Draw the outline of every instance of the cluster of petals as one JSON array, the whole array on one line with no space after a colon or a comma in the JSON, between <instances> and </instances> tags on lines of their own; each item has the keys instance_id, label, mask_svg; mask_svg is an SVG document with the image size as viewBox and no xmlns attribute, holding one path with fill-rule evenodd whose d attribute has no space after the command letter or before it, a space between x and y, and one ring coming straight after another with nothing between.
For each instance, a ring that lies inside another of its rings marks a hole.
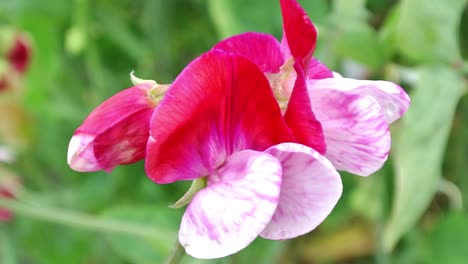
<instances>
[{"instance_id":1,"label":"cluster of petals","mask_svg":"<svg viewBox=\"0 0 468 264\"><path fill-rule=\"evenodd\" d=\"M391 144L389 125L403 115L409 107L410 99L403 89L395 83L384 81L374 81L345 78L335 74L313 56L317 38L317 30L300 5L294 0L281 0L284 33L281 43L272 36L267 34L251 32L233 36L218 43L215 48L221 49L247 57L257 64L263 72L269 76L274 90L279 94L287 99L293 96L292 82L287 80L296 77L298 71L292 72L287 68L289 59L299 62L304 73L307 93L310 99L305 99L300 107L304 108L309 106L313 114L307 113L308 118L313 117L320 125L310 122L314 132L305 133L309 136L299 142L315 148L327 157L337 169L347 171L362 176L367 176L380 169L388 157ZM298 134L304 133L304 124L290 127ZM318 127L321 127L325 144L319 142ZM314 139L310 135L315 135L315 142L309 142Z\"/></svg>"},{"instance_id":2,"label":"cluster of petals","mask_svg":"<svg viewBox=\"0 0 468 264\"><path fill-rule=\"evenodd\" d=\"M364 81L337 77L313 56L317 35L316 29L300 5L294 0L280 0L285 33L281 43L272 36L261 33L245 33L223 40L187 66L165 92L164 99L155 103L151 96L158 87L155 83L143 82L117 94L95 109L74 134L69 145L68 162L73 169L80 171L110 170L115 166L145 159L145 168L149 177L160 185L182 180L202 180L206 185L192 197L183 216L178 239L188 254L198 258L217 258L232 254L246 247L258 236L276 240L293 238L307 233L316 228L331 212L341 195L342 187L338 169L364 176L371 174L380 168L387 158L390 147L389 124L399 118L409 108L409 97L398 85L383 81Z\"/></svg>"}]
</instances>

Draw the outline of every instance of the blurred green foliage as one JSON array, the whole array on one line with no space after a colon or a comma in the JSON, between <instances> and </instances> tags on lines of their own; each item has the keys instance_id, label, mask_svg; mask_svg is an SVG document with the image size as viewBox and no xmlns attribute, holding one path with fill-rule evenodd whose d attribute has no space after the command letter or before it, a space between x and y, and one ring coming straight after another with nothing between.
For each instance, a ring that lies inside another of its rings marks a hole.
<instances>
[{"instance_id":1,"label":"blurred green foliage","mask_svg":"<svg viewBox=\"0 0 468 264\"><path fill-rule=\"evenodd\" d=\"M224 260L204 261L184 257L184 263L463 263L467 261L468 230L468 109L467 86L468 64L468 9L466 0L300 0L319 30L319 41L315 55L332 69L352 77L364 79L385 79L400 83L411 95L412 105L406 117L392 126L394 146L390 160L381 171L368 178L361 178L343 173L344 193L336 209L318 229L310 234L290 242L257 240L246 250ZM134 69L139 77L169 84L188 63L224 37L247 31L258 31L270 33L280 38L282 33L279 3L269 0L121 0L117 1L105 0L1 0L0 5L0 25L29 33L33 49L32 63L28 71L21 96L15 103L19 110L0 112L0 122L12 131L24 144L10 144L18 153L17 162L3 166L20 178L24 188L17 197L19 201L43 211L60 208L86 213L101 220L112 219L176 233L182 211L166 207L178 199L188 187L187 183L156 185L145 176L142 163L118 167L111 173L76 173L69 169L66 162L68 142L74 131L91 110L111 95L130 86L129 73ZM37 263L41 264L86 263L159 263L168 253L176 236L161 240L108 231L89 231L79 225L64 225L40 220L18 212L12 222L0 224L0 263ZM19 141L0 137L0 145ZM0 100L0 108L7 104L6 100Z\"/></svg>"}]
</instances>

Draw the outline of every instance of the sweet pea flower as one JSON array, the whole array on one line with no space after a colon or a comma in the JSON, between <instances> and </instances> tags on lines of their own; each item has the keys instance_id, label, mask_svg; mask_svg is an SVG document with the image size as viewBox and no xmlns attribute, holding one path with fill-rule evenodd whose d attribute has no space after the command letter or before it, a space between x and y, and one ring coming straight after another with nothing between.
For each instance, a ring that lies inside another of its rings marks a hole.
<instances>
[{"instance_id":1,"label":"sweet pea flower","mask_svg":"<svg viewBox=\"0 0 468 264\"><path fill-rule=\"evenodd\" d=\"M312 56L316 45L317 31L305 12L296 0L280 0L284 32L281 44L272 36L262 33L248 32L228 38L215 45L214 49L220 49L247 57L255 63L268 77L280 106L288 112L290 101L294 93L293 89L294 79L298 78L298 67L304 71L305 80L307 88L308 98L302 98L302 108L310 107L310 112L309 123L314 124L305 129L301 126L288 124L294 134L302 134L302 140L298 141L318 150L328 158L337 169L346 171L363 176L368 176L380 168L387 159L391 144L389 125L401 117L409 109L410 99L403 89L396 84L385 81L358 80L336 76L323 64ZM290 119L299 120L303 118L306 113L299 111L290 112ZM324 143L320 144L319 137L323 132ZM307 135L313 138L308 140L315 143L307 142Z\"/></svg>"},{"instance_id":2,"label":"sweet pea flower","mask_svg":"<svg viewBox=\"0 0 468 264\"><path fill-rule=\"evenodd\" d=\"M183 216L179 233L179 241L189 255L198 258L218 258L232 254L246 247L258 236L270 239L290 239L309 232L322 222L334 207L341 194L342 187L339 175L330 162L317 151L307 146L295 143L295 137L286 124L267 79L260 69L247 58L217 50L212 50L190 63L177 78L152 115L145 164L147 174L155 183L164 184L182 180L202 181L204 187L193 196ZM305 79L296 83L305 87Z\"/></svg>"},{"instance_id":3,"label":"sweet pea flower","mask_svg":"<svg viewBox=\"0 0 468 264\"><path fill-rule=\"evenodd\" d=\"M108 99L91 112L91 113L77 129L70 141L68 151L67 160L70 167L76 171L87 172L102 170L110 171L116 166L120 164L127 164L135 162L145 157L146 144L149 134L149 120L162 95L168 87L167 85L160 85L153 81L138 80L134 77L136 85L126 89L116 94Z\"/></svg>"}]
</instances>

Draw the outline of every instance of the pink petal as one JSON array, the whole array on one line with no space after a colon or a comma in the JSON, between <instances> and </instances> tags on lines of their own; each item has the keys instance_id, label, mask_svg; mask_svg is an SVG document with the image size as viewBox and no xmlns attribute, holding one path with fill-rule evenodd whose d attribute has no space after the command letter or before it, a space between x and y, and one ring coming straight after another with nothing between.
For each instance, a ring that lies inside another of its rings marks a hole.
<instances>
[{"instance_id":1,"label":"pink petal","mask_svg":"<svg viewBox=\"0 0 468 264\"><path fill-rule=\"evenodd\" d=\"M155 106L147 96L148 90L152 88L152 83L144 83L122 91L107 100L95 109L75 132L70 142L68 152L68 163L72 169L83 172L101 170L105 170L109 171L117 165L135 162L145 157L146 144L149 134L149 120Z\"/></svg>"},{"instance_id":2,"label":"pink petal","mask_svg":"<svg viewBox=\"0 0 468 264\"><path fill-rule=\"evenodd\" d=\"M309 80L306 85L311 89L319 88L339 90L351 94L367 96L371 96L380 104L386 119L389 124L393 122L399 118L408 110L410 102L410 98L401 87L394 83L386 81L381 81L359 80L347 78L332 78L320 80Z\"/></svg>"},{"instance_id":3,"label":"pink petal","mask_svg":"<svg viewBox=\"0 0 468 264\"><path fill-rule=\"evenodd\" d=\"M250 59L265 73L277 73L284 62L280 44L274 37L268 34L252 32L247 32L225 39L214 46L214 49L221 49L230 53L235 53L246 57Z\"/></svg>"},{"instance_id":4,"label":"pink petal","mask_svg":"<svg viewBox=\"0 0 468 264\"><path fill-rule=\"evenodd\" d=\"M273 95L267 79L255 64L248 59L238 55L229 54L219 49L215 49L201 56L186 67L172 85L165 98L156 109L151 121L150 138L148 142L146 164L146 171L150 178L158 183L168 183L180 180L190 180L210 174L223 163L230 154L244 149L263 150L278 143L292 140L292 136L285 124L279 107Z\"/></svg>"},{"instance_id":5,"label":"pink petal","mask_svg":"<svg viewBox=\"0 0 468 264\"><path fill-rule=\"evenodd\" d=\"M342 186L340 176L331 163L324 157L314 150L303 145L292 143L283 143L269 148L266 152L276 157L281 163L283 170L283 176L280 197L276 211L267 227L262 231L261 236L268 239L287 239L296 237L307 233L316 228L329 214L335 206L342 193Z\"/></svg>"},{"instance_id":6,"label":"pink petal","mask_svg":"<svg viewBox=\"0 0 468 264\"><path fill-rule=\"evenodd\" d=\"M286 123L291 130L297 142L308 146L323 154L326 150L326 146L320 122L316 118L312 110L302 68L297 61L294 66L297 76L295 84L284 116Z\"/></svg>"},{"instance_id":7,"label":"pink petal","mask_svg":"<svg viewBox=\"0 0 468 264\"><path fill-rule=\"evenodd\" d=\"M325 65L315 58L311 58L311 59L307 68L307 72L306 77L308 79L318 79L333 78L333 72L328 69Z\"/></svg>"},{"instance_id":8,"label":"pink petal","mask_svg":"<svg viewBox=\"0 0 468 264\"><path fill-rule=\"evenodd\" d=\"M316 29L306 13L296 0L282 0L280 1L283 20L284 36L286 38L291 54L297 60L302 60L303 66L307 65L309 60L312 55L316 45L317 35Z\"/></svg>"},{"instance_id":9,"label":"pink petal","mask_svg":"<svg viewBox=\"0 0 468 264\"><path fill-rule=\"evenodd\" d=\"M314 86L309 88L311 103L318 120L321 122L327 146L327 151L325 155L333 164L339 170L344 170L362 176L368 176L380 168L387 159L391 144L389 128L382 109L376 100L372 97L346 93L338 90L318 88Z\"/></svg>"},{"instance_id":10,"label":"pink petal","mask_svg":"<svg viewBox=\"0 0 468 264\"><path fill-rule=\"evenodd\" d=\"M269 154L249 150L233 153L219 170L208 176L208 186L196 194L189 205L182 219L179 235L179 241L188 254L196 258L220 258L235 253L249 245L267 225L276 209L280 192L282 170L279 161Z\"/></svg>"}]
</instances>

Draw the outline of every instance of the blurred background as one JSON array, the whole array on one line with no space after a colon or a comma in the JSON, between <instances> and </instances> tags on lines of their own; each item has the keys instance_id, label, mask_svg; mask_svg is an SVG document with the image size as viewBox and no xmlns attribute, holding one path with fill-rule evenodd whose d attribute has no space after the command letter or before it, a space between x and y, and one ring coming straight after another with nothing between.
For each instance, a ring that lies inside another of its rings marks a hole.
<instances>
[{"instance_id":1,"label":"blurred background","mask_svg":"<svg viewBox=\"0 0 468 264\"><path fill-rule=\"evenodd\" d=\"M270 0L73 0L0 0L0 264L89 264L160 263L174 244L182 211L168 207L186 192L189 182L157 186L144 175L143 163L117 167L112 172L78 173L69 169L66 160L68 140L90 111L110 96L131 85L129 74L133 69L142 79L154 79L160 83L170 83L188 63L223 38L246 31L268 32L281 39L282 32L279 2ZM335 210L318 229L305 236L289 241L268 241L260 239L238 254L221 260L205 261L184 257L184 263L468 263L468 100L467 96L468 56L468 0L299 0L319 30L318 46L315 55L332 69L346 76L361 79L384 79L399 83L411 96L412 104L405 118L392 125L392 152L389 160L381 171L367 178L342 173L344 193Z\"/></svg>"}]
</instances>

